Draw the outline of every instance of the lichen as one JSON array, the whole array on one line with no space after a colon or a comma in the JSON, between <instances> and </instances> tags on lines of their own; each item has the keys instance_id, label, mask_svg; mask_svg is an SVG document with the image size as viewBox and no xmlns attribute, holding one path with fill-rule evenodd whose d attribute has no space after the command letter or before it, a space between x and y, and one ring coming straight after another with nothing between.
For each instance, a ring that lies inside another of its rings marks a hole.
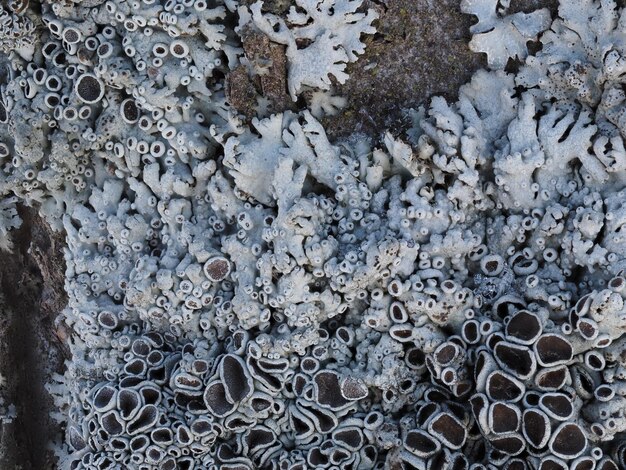
<instances>
[{"instance_id":1,"label":"lichen","mask_svg":"<svg viewBox=\"0 0 626 470\"><path fill-rule=\"evenodd\" d=\"M11 15L46 26L32 35L42 54L16 49L1 58L9 68L2 81L0 190L5 195L0 233L17 224L14 202L38 203L42 214L66 233L66 290L70 301L59 320L70 330L68 370L49 386L65 428L66 446L59 450L60 468L223 469L282 468L533 468L608 469L625 467L624 368L626 278L624 130L621 119L621 10L612 1L563 2L553 22L546 11L508 16L493 2L464 2L464 9L480 17L473 46L486 41L492 71L478 71L454 101L434 96L429 105L412 113L414 125L406 137L389 129L370 139L359 134L334 142L309 109L269 114L265 105L249 123L229 102L224 77L235 70L255 80L275 66L254 55L239 35L260 34L286 47L287 86L294 101L303 92L312 94L313 112L331 111L341 102L326 94L332 79L346 80L345 65L363 52L362 33L369 34L376 15L353 0L297 1L287 14L231 1L109 2L44 3L41 14L29 7ZM526 41L537 36L543 46L513 74L502 70L509 58L527 56Z\"/></svg>"},{"instance_id":2,"label":"lichen","mask_svg":"<svg viewBox=\"0 0 626 470\"><path fill-rule=\"evenodd\" d=\"M461 10L465 13L474 15L478 18L478 22L470 28L470 32L474 34L469 44L470 48L475 52L486 53L489 67L495 69L504 69L509 59L525 59L528 54L527 42L535 40L538 35L550 27L551 21L550 11L546 8L529 13L518 12L510 15L506 14L510 1L488 0L461 0Z\"/></svg>"},{"instance_id":3,"label":"lichen","mask_svg":"<svg viewBox=\"0 0 626 470\"><path fill-rule=\"evenodd\" d=\"M287 46L286 55L289 63L288 80L289 92L294 102L305 87L317 88L328 91L331 84L330 75L340 83L344 83L349 78L345 70L347 63L356 61L359 55L364 52L365 46L360 39L361 34L371 34L375 32L372 22L379 16L374 10L369 10L365 13L357 12L363 0L296 0L285 19L262 11L263 2L258 2L250 6L250 11L245 8L240 14L241 18L240 27L250 21L273 41Z\"/></svg>"}]
</instances>

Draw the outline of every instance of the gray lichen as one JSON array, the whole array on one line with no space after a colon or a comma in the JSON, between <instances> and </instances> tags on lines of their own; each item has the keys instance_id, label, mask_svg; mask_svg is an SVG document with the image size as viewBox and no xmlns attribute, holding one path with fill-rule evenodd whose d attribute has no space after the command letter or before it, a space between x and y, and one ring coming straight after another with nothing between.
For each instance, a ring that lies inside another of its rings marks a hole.
<instances>
[{"instance_id":1,"label":"gray lichen","mask_svg":"<svg viewBox=\"0 0 626 470\"><path fill-rule=\"evenodd\" d=\"M60 468L222 469L399 468L611 469L626 466L623 356L626 326L626 246L622 232L626 188L622 112L622 10L612 1L563 1L554 21L547 10L507 15L492 1L463 2L463 9L480 17L472 47L487 52L492 71L478 71L454 101L439 97L412 113L414 125L405 138L386 131L380 141L356 136L334 143L313 114L342 104L321 92L346 79L345 66L363 52L362 34L372 34L376 14L355 1L297 1L288 12L264 10L261 3L186 1L109 1L43 5L41 17L32 8L14 9L9 25L41 25L30 31L32 50L18 34L2 59L7 68L1 88L2 194L6 194L2 233L19 223L14 211L15 198L40 205L42 214L67 234L65 287L70 300L60 320L70 329L68 370L49 385L65 429L66 446L59 450ZM269 114L261 96L250 126L228 101L224 78L231 70L262 78L274 64L246 56L238 34L261 34L286 47L287 86L293 101L303 92L314 96L312 109ZM516 75L502 70L511 57L526 59ZM542 48L527 57L526 41L538 37Z\"/></svg>"}]
</instances>

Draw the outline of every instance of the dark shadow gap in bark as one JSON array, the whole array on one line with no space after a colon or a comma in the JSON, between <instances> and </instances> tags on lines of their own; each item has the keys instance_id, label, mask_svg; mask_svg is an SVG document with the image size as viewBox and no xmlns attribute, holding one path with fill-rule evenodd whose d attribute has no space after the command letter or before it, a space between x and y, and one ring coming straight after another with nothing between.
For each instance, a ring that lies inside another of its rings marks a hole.
<instances>
[{"instance_id":1,"label":"dark shadow gap in bark","mask_svg":"<svg viewBox=\"0 0 626 470\"><path fill-rule=\"evenodd\" d=\"M45 388L53 373L62 371L67 352L55 329L54 320L64 307L66 302L63 284L65 265L62 253L63 234L52 232L45 222L38 216L35 209L21 207L19 210L23 225L12 233L14 248L11 253L3 252L0 268L0 396L4 401L3 408L14 405L16 418L9 422L0 422L0 469L55 469L56 465L51 446L61 440L61 426L49 417L54 405Z\"/></svg>"}]
</instances>

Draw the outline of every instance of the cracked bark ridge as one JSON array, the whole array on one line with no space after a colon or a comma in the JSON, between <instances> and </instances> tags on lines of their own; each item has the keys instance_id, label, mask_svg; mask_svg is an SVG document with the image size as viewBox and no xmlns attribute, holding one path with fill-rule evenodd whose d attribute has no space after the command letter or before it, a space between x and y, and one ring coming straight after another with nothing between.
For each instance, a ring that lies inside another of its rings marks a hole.
<instances>
[{"instance_id":1,"label":"cracked bark ridge","mask_svg":"<svg viewBox=\"0 0 626 470\"><path fill-rule=\"evenodd\" d=\"M64 359L69 355L60 338L65 334L56 330L54 320L64 307L67 300L63 289L65 264L62 252L63 234L53 233L47 225L37 214L36 210L22 207L19 211L24 222L21 227L12 234L15 244L13 253L2 252L3 261L0 265L0 283L1 287L0 306L0 374L2 378L0 394L6 405L13 404L16 410L16 417L12 422L0 423L0 469L55 469L56 463L49 445L61 440L61 428L48 414L54 410L52 401L44 387L53 373L62 371Z\"/></svg>"},{"instance_id":2,"label":"cracked bark ridge","mask_svg":"<svg viewBox=\"0 0 626 470\"><path fill-rule=\"evenodd\" d=\"M247 26L241 34L244 52L250 63L250 67L241 65L228 75L227 86L228 99L233 106L249 120L256 116L256 92L268 101L269 113L277 113L294 108L294 104L288 94L287 89L287 61L285 53L285 46L271 42L266 35Z\"/></svg>"}]
</instances>

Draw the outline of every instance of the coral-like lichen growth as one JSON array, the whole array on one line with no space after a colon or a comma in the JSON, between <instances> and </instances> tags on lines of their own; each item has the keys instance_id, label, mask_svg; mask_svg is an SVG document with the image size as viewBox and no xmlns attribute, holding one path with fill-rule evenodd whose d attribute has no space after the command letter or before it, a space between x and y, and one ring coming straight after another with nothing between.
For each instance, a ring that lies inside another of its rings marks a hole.
<instances>
[{"instance_id":1,"label":"coral-like lichen growth","mask_svg":"<svg viewBox=\"0 0 626 470\"><path fill-rule=\"evenodd\" d=\"M264 11L261 2L247 7L234 1L85 2L44 4L41 15L31 7L13 9L2 25L37 25L9 38L0 99L0 190L6 196L0 209L0 236L18 224L16 198L37 204L53 225L66 229L68 306L60 319L70 327L71 362L51 389L67 432L60 468L194 469L416 468L421 469L616 469L626 467L626 363L626 238L626 162L622 108L622 25L626 12L611 1L564 1L554 22L543 12L505 16L492 1L464 2L464 9L479 16L474 46L487 52L494 71L478 71L453 103L437 96L417 116L407 141L387 131L379 143L356 136L332 143L312 113L304 110L257 117L248 126L225 98L224 75L247 65L238 33L252 27L286 47L289 91L294 99L306 87L328 89L331 76L345 81L344 65L363 52L360 33L371 33L374 16L354 0L298 1L285 16ZM513 75L501 70L511 56L526 57L526 41L539 35L543 47ZM330 110L341 102L317 94L313 111Z\"/></svg>"}]
</instances>

